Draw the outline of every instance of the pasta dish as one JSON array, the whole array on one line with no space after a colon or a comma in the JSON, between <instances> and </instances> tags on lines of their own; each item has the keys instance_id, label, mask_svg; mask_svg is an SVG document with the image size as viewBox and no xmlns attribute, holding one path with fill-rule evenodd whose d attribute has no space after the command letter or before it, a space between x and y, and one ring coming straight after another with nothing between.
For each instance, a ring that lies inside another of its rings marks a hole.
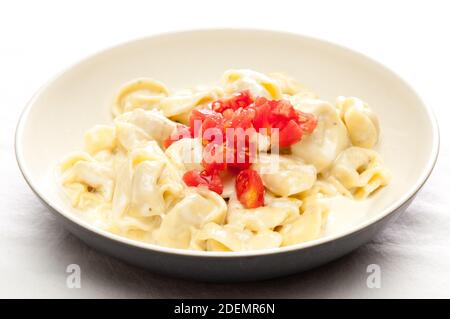
<instances>
[{"instance_id":1,"label":"pasta dish","mask_svg":"<svg viewBox=\"0 0 450 319\"><path fill-rule=\"evenodd\" d=\"M380 156L373 148L377 144L380 131L377 117L365 102L358 98L340 96L332 103L323 100L290 77L280 73L264 74L246 69L226 70L218 86L202 86L173 91L159 81L148 78L136 79L122 85L112 105L113 123L108 125L96 125L84 134L84 150L70 154L58 165L58 183L72 206L82 215L97 226L116 234L137 240L173 248L209 251L242 251L280 247L312 240L321 236L327 226L331 198L344 197L354 201L366 199L388 183L390 175Z\"/></svg>"}]
</instances>

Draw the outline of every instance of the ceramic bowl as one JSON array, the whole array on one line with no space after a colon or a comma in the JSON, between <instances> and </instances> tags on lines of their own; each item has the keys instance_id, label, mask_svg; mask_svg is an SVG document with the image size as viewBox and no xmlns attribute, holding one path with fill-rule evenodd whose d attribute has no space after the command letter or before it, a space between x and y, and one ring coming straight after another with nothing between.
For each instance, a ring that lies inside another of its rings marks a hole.
<instances>
[{"instance_id":1,"label":"ceramic bowl","mask_svg":"<svg viewBox=\"0 0 450 319\"><path fill-rule=\"evenodd\" d=\"M21 171L32 190L64 224L74 234L94 248L133 264L164 274L206 281L235 281L264 279L299 272L325 263L344 255L367 242L407 208L432 171L438 154L439 138L437 125L431 111L401 78L378 62L341 46L296 34L259 30L222 29L218 30L199 30L157 35L122 44L87 58L71 67L44 86L31 100L21 116L16 133L16 155ZM67 153L82 148L83 133L93 125L112 122L111 106L114 95L123 83L134 78L146 76L161 80L171 87L187 87L198 84L216 83L224 71L231 68L248 68L264 72L284 72L306 84L323 98L332 101L339 95L357 96L368 102L379 117L381 125L381 138L377 148L393 175L392 182L384 189L371 198L367 209L346 225L313 241L281 248L236 253L191 251L163 247L135 241L106 232L83 220L70 206L61 195L53 177L55 166Z\"/></svg>"}]
</instances>

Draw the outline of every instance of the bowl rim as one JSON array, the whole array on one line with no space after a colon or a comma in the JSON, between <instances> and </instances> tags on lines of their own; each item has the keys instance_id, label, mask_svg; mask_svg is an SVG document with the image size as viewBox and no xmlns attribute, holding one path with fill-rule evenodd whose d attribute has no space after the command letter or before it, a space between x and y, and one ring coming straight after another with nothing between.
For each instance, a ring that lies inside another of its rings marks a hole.
<instances>
[{"instance_id":1,"label":"bowl rim","mask_svg":"<svg viewBox=\"0 0 450 319\"><path fill-rule=\"evenodd\" d=\"M123 244L155 252L184 256L209 257L246 257L279 254L300 250L328 243L359 232L389 216L415 196L425 183L433 171L439 154L440 140L439 129L436 117L431 107L427 106L417 92L402 77L380 62L358 51L330 41L289 31L258 28L194 28L151 34L113 45L82 58L54 76L43 85L31 98L24 108L19 118L15 131L14 146L17 164L26 182L39 199L45 203L51 210L88 231L117 243ZM245 32L270 34L274 36L288 36L294 38L298 38L341 50L364 59L396 78L412 93L425 111L430 122L432 133L432 147L427 163L422 169L421 175L410 189L378 214L344 231L305 242L288 246L258 250L234 252L209 252L167 247L135 240L109 232L96 226L51 202L39 188L28 171L23 153L23 133L28 115L38 97L53 83L80 64L110 51L150 39L169 36L200 33L213 33L215 32L233 32L240 33Z\"/></svg>"}]
</instances>

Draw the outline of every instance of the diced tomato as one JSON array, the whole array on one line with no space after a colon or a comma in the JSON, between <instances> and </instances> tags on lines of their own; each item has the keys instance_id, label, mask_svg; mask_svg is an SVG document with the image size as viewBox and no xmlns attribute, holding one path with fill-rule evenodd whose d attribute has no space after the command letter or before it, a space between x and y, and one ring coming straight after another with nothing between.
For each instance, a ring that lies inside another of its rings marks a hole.
<instances>
[{"instance_id":1,"label":"diced tomato","mask_svg":"<svg viewBox=\"0 0 450 319\"><path fill-rule=\"evenodd\" d=\"M304 133L311 134L317 125L317 120L314 115L297 111L288 100L269 100L263 97L253 98L248 90L235 93L230 97L218 100L210 104L211 108L193 109L190 118L190 128L182 127L176 133L184 133L188 131L190 137L201 137L204 147L202 164L203 170L193 170L185 173L183 179L188 186L204 186L211 190L221 194L224 188L219 174L226 169L237 173L236 182L236 192L239 200L247 208L254 208L264 205L264 187L261 178L256 171L250 169L256 150L254 139L256 130L264 129L269 130L262 133L278 139L279 147L287 147L301 140ZM172 136L164 143L166 147L180 138ZM229 132L232 128L235 132Z\"/></svg>"},{"instance_id":2,"label":"diced tomato","mask_svg":"<svg viewBox=\"0 0 450 319\"><path fill-rule=\"evenodd\" d=\"M303 131L309 134L313 132L317 125L317 119L313 114L301 112L302 111L297 111L298 116L299 120L299 124L302 130Z\"/></svg>"},{"instance_id":3,"label":"diced tomato","mask_svg":"<svg viewBox=\"0 0 450 319\"><path fill-rule=\"evenodd\" d=\"M183 176L183 180L186 184L186 185L195 187L201 185L207 185L207 180L202 177L201 175L201 171L197 170L192 170L185 172L185 174Z\"/></svg>"},{"instance_id":4,"label":"diced tomato","mask_svg":"<svg viewBox=\"0 0 450 319\"><path fill-rule=\"evenodd\" d=\"M268 100L266 98L262 97L258 97L255 101L254 105L255 111L255 115L253 120L253 124L255 128L255 129L260 130L261 128L265 128L270 129L271 127L270 119L271 107Z\"/></svg>"},{"instance_id":5,"label":"diced tomato","mask_svg":"<svg viewBox=\"0 0 450 319\"><path fill-rule=\"evenodd\" d=\"M236 192L238 198L242 205L246 208L256 208L264 205L264 195L265 191L263 183L261 178L255 170L249 169L242 170L237 176L235 184Z\"/></svg>"},{"instance_id":6,"label":"diced tomato","mask_svg":"<svg viewBox=\"0 0 450 319\"><path fill-rule=\"evenodd\" d=\"M239 108L246 108L253 103L253 98L248 90L245 90L235 93L230 97L218 100L212 103L211 104L212 109L217 112L222 113L227 109L236 110Z\"/></svg>"},{"instance_id":7,"label":"diced tomato","mask_svg":"<svg viewBox=\"0 0 450 319\"><path fill-rule=\"evenodd\" d=\"M226 141L227 161L227 167L233 170L238 171L244 169L249 168L255 158L257 149L256 148L256 141L253 137L255 136L255 129L246 120L244 121L235 123L236 127L231 132L231 129L227 129Z\"/></svg>"},{"instance_id":8,"label":"diced tomato","mask_svg":"<svg viewBox=\"0 0 450 319\"><path fill-rule=\"evenodd\" d=\"M189 119L189 124L192 134L197 133L197 134L201 132L202 129L203 133L207 128L220 128L222 124L223 118L221 114L209 109L204 108L200 109L195 109L193 110ZM196 137L198 136L193 135Z\"/></svg>"},{"instance_id":9,"label":"diced tomato","mask_svg":"<svg viewBox=\"0 0 450 319\"><path fill-rule=\"evenodd\" d=\"M209 190L215 192L220 195L221 194L223 193L223 184L221 179L218 173L214 173L211 175L211 180L209 185L208 186Z\"/></svg>"},{"instance_id":10,"label":"diced tomato","mask_svg":"<svg viewBox=\"0 0 450 319\"><path fill-rule=\"evenodd\" d=\"M255 116L255 110L252 108L239 108L233 112L231 109L227 109L224 113L224 128L233 128L235 129L240 128L244 129L252 128L252 123Z\"/></svg>"},{"instance_id":11,"label":"diced tomato","mask_svg":"<svg viewBox=\"0 0 450 319\"><path fill-rule=\"evenodd\" d=\"M240 172L238 171L243 170L249 168L252 164L252 162L250 152L248 145L245 145L239 148L238 149L236 143L234 147L229 147L230 151L232 155L232 159L227 161L227 168L233 171Z\"/></svg>"},{"instance_id":12,"label":"diced tomato","mask_svg":"<svg viewBox=\"0 0 450 319\"><path fill-rule=\"evenodd\" d=\"M219 133L223 132L223 117L221 114L209 109L205 108L195 109L191 112L190 121L190 129L192 136L196 137L200 134L202 134L202 139L205 134L209 135L207 139L208 142L214 139L213 136L214 132Z\"/></svg>"},{"instance_id":13,"label":"diced tomato","mask_svg":"<svg viewBox=\"0 0 450 319\"><path fill-rule=\"evenodd\" d=\"M294 120L290 120L283 128L279 130L278 135L278 139L279 147L283 147L281 148L287 147L295 143L301 139L303 134L303 132L300 126Z\"/></svg>"},{"instance_id":14,"label":"diced tomato","mask_svg":"<svg viewBox=\"0 0 450 319\"><path fill-rule=\"evenodd\" d=\"M223 185L219 175L217 172L210 173L205 171L193 170L186 172L183 176L183 181L189 186L195 187L202 186L206 187L210 190L215 192L220 195L223 191Z\"/></svg>"},{"instance_id":15,"label":"diced tomato","mask_svg":"<svg viewBox=\"0 0 450 319\"><path fill-rule=\"evenodd\" d=\"M258 97L255 101L254 105L255 109L255 116L253 122L254 127L258 130L262 128L269 129L268 134L271 134L270 129L276 128L278 131L277 136L273 136L273 138L279 137L278 143L280 147L287 147L299 141L302 137L304 133L312 133L318 123L314 115L295 110L291 103L286 100L274 100L270 101L262 97Z\"/></svg>"},{"instance_id":16,"label":"diced tomato","mask_svg":"<svg viewBox=\"0 0 450 319\"><path fill-rule=\"evenodd\" d=\"M226 156L225 151L224 144L215 144L211 143L205 146L203 152L203 156L202 165L205 171L209 173L219 172L225 170L227 165L226 162Z\"/></svg>"},{"instance_id":17,"label":"diced tomato","mask_svg":"<svg viewBox=\"0 0 450 319\"><path fill-rule=\"evenodd\" d=\"M222 114L223 117L225 122L228 123L231 121L234 115L234 110L230 109L227 109L223 111Z\"/></svg>"},{"instance_id":18,"label":"diced tomato","mask_svg":"<svg viewBox=\"0 0 450 319\"><path fill-rule=\"evenodd\" d=\"M190 130L190 128L184 125L180 124L178 124L175 130L163 143L164 148L168 148L174 142L184 138L188 138L192 137Z\"/></svg>"},{"instance_id":19,"label":"diced tomato","mask_svg":"<svg viewBox=\"0 0 450 319\"><path fill-rule=\"evenodd\" d=\"M290 102L286 100L281 100L277 101L270 101L271 107L271 113L273 121L286 121L293 120L297 119L297 114L294 108Z\"/></svg>"}]
</instances>

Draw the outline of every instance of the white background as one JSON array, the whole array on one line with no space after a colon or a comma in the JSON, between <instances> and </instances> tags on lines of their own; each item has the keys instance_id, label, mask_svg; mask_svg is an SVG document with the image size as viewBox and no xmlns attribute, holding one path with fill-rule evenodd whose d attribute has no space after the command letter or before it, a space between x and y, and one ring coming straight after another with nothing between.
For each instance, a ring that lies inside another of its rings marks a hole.
<instances>
[{"instance_id":1,"label":"white background","mask_svg":"<svg viewBox=\"0 0 450 319\"><path fill-rule=\"evenodd\" d=\"M87 298L124 297L302 297L450 297L450 185L449 181L450 85L450 9L445 1L249 1L240 0L206 1L129 1L2 1L0 5L0 297ZM368 244L342 259L317 269L289 277L264 282L222 285L191 282L159 276L123 263L95 252L63 229L34 196L23 180L15 163L13 148L14 129L21 110L36 90L55 74L82 58L106 47L138 37L173 30L227 26L285 30L330 40L360 51L382 62L405 78L435 111L441 128L441 154L434 173L415 201L403 216ZM82 289L66 288L66 266L73 263L80 264L82 272ZM366 285L366 266L373 263L381 265L381 289L369 289Z\"/></svg>"}]
</instances>

